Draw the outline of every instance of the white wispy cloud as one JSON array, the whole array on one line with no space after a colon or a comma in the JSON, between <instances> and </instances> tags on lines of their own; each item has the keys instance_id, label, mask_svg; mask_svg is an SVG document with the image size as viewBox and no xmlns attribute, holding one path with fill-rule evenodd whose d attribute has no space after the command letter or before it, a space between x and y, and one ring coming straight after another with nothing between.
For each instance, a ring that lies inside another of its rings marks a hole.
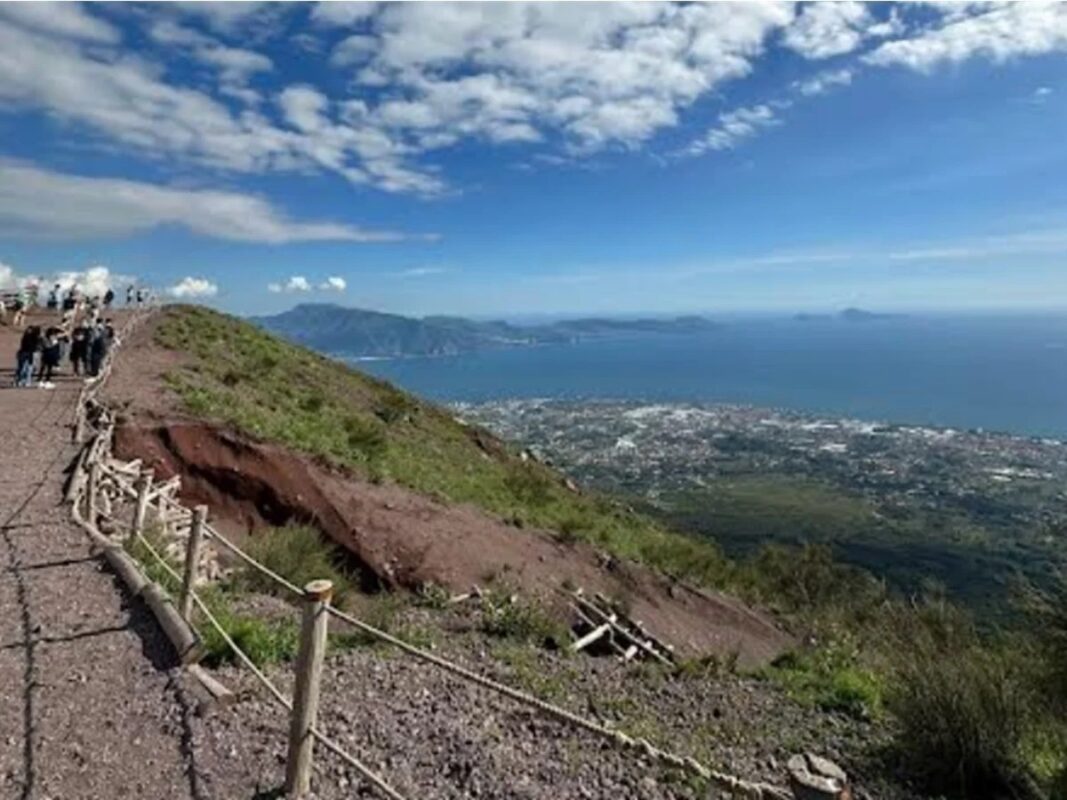
<instances>
[{"instance_id":1,"label":"white wispy cloud","mask_svg":"<svg viewBox=\"0 0 1067 800\"><path fill-rule=\"evenodd\" d=\"M691 156L700 155L710 150L715 151L727 150L736 147L739 143L756 135L761 131L781 123L775 110L770 104L761 104L755 106L738 108L721 114L718 119L718 124L688 146L684 153ZM776 103L778 108L786 108L790 105L785 102Z\"/></svg>"},{"instance_id":2,"label":"white wispy cloud","mask_svg":"<svg viewBox=\"0 0 1067 800\"><path fill-rule=\"evenodd\" d=\"M89 13L79 3L65 2L0 2L0 19L6 19L29 29L61 37L101 44L117 44L121 37L117 29Z\"/></svg>"},{"instance_id":3,"label":"white wispy cloud","mask_svg":"<svg viewBox=\"0 0 1067 800\"><path fill-rule=\"evenodd\" d=\"M321 240L361 242L388 242L403 239L403 235L387 231L364 230L350 225L328 222L304 222L291 220L265 200L254 195L214 190L182 189L123 179L93 178L48 171L26 164L0 160L0 230L8 235L65 238L120 236L140 232L164 225L178 225L200 235L221 239L272 244Z\"/></svg>"},{"instance_id":4,"label":"white wispy cloud","mask_svg":"<svg viewBox=\"0 0 1067 800\"><path fill-rule=\"evenodd\" d=\"M194 299L217 296L218 292L217 284L206 278L201 277L187 276L165 290L166 294L177 299Z\"/></svg>"},{"instance_id":5,"label":"white wispy cloud","mask_svg":"<svg viewBox=\"0 0 1067 800\"><path fill-rule=\"evenodd\" d=\"M1056 2L1021 2L1016 3L960 4L948 7L942 24L931 27L912 37L885 42L863 58L867 63L879 66L899 65L926 73L943 64L958 63L978 56L998 63L1024 56L1031 56L1067 50L1067 4Z\"/></svg>"},{"instance_id":6,"label":"white wispy cloud","mask_svg":"<svg viewBox=\"0 0 1067 800\"><path fill-rule=\"evenodd\" d=\"M148 31L150 38L158 44L175 48L176 52L190 55L194 60L218 70L222 83L243 85L255 73L272 71L273 63L267 56L250 50L228 46L207 35L167 18L161 18L152 23Z\"/></svg>"},{"instance_id":7,"label":"white wispy cloud","mask_svg":"<svg viewBox=\"0 0 1067 800\"><path fill-rule=\"evenodd\" d=\"M849 85L852 81L854 76L854 70L847 68L842 68L820 72L808 78L794 83L793 87L801 96L810 97L823 94L835 88Z\"/></svg>"},{"instance_id":8,"label":"white wispy cloud","mask_svg":"<svg viewBox=\"0 0 1067 800\"><path fill-rule=\"evenodd\" d=\"M402 278L417 278L426 277L443 274L449 271L447 268L434 266L423 266L421 267L414 267L402 270L395 274Z\"/></svg>"}]
</instances>

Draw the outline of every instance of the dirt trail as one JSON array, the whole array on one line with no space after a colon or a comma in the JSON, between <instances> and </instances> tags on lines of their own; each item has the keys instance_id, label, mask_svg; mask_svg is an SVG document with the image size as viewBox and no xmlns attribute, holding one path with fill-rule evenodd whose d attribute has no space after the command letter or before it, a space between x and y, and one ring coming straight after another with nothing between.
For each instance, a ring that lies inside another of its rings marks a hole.
<instances>
[{"instance_id":1,"label":"dirt trail","mask_svg":"<svg viewBox=\"0 0 1067 800\"><path fill-rule=\"evenodd\" d=\"M0 798L179 798L236 797L235 786L216 793L212 775L224 763L190 733L195 703L180 683L170 646L141 602L130 600L90 549L86 534L72 524L62 500L63 472L75 455L68 426L81 382L65 373L54 390L10 388L19 332L0 326L0 439L4 450L0 465L0 687Z\"/></svg>"}]
</instances>

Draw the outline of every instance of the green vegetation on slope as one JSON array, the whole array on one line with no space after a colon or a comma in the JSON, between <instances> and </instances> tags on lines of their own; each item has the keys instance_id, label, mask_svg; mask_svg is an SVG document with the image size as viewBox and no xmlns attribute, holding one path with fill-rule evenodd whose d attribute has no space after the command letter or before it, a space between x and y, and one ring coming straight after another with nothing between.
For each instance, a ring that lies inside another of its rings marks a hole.
<instances>
[{"instance_id":1,"label":"green vegetation on slope","mask_svg":"<svg viewBox=\"0 0 1067 800\"><path fill-rule=\"evenodd\" d=\"M252 437L277 442L344 467L373 480L387 480L453 503L469 503L516 525L550 529L566 539L588 541L612 553L706 585L722 585L729 565L713 543L677 534L605 497L572 491L559 474L538 463L523 460L484 430L459 424L450 414L376 379L262 331L249 323L200 307L176 306L166 309L156 335L157 344L186 354L189 361L166 376L191 415L229 424Z\"/></svg>"}]
</instances>

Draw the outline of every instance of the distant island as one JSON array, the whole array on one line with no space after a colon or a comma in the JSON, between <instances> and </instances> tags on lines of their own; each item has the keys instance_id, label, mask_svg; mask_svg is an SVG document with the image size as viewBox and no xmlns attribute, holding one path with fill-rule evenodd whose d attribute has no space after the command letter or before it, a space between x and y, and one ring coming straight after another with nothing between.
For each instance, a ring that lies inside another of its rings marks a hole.
<instances>
[{"instance_id":1,"label":"distant island","mask_svg":"<svg viewBox=\"0 0 1067 800\"><path fill-rule=\"evenodd\" d=\"M838 319L850 322L861 322L891 319L898 319L904 315L893 313L874 312L857 308L851 307L842 310L836 314L800 313L793 316L796 321L812 321Z\"/></svg>"},{"instance_id":2,"label":"distant island","mask_svg":"<svg viewBox=\"0 0 1067 800\"><path fill-rule=\"evenodd\" d=\"M312 303L298 305L288 311L276 315L253 317L251 321L296 343L335 355L358 358L451 355L499 347L570 343L590 339L638 333L669 334L692 334L716 329L719 324L700 316L683 316L667 319L642 318L638 319L588 318L572 319L537 325L518 325L502 321L478 321L460 317L444 316L411 317L337 305Z\"/></svg>"}]
</instances>

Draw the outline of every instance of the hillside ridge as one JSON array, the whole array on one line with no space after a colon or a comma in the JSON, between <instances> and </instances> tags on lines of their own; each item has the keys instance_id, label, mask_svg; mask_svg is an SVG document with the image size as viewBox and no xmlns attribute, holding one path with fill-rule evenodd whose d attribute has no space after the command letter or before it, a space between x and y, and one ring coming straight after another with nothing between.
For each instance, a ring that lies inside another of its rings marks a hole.
<instances>
[{"instance_id":1,"label":"hillside ridge","mask_svg":"<svg viewBox=\"0 0 1067 800\"><path fill-rule=\"evenodd\" d=\"M718 327L716 322L694 315L669 318L613 318L587 317L533 325L521 325L500 320L482 321L453 316L433 315L420 318L325 303L303 303L277 315L251 317L249 321L292 341L328 353L350 357L392 357L452 355L491 348L570 343L591 338L639 334L689 334L712 330Z\"/></svg>"}]
</instances>

